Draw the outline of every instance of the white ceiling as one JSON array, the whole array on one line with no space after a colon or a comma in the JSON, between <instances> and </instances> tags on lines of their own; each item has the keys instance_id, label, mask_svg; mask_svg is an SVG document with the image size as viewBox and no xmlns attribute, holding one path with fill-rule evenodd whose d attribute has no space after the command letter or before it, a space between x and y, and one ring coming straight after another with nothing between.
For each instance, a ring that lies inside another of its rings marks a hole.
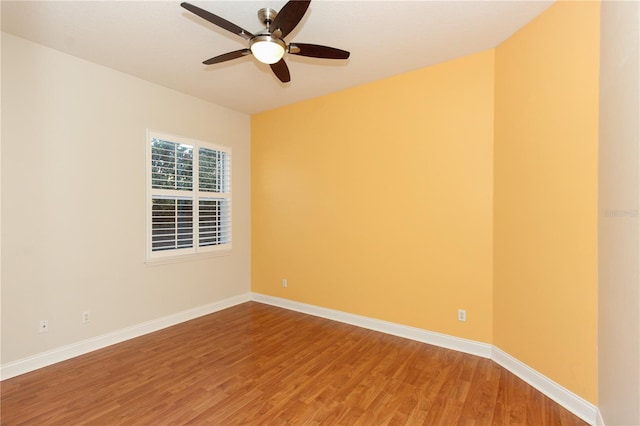
<instances>
[{"instance_id":1,"label":"white ceiling","mask_svg":"<svg viewBox=\"0 0 640 426\"><path fill-rule=\"evenodd\" d=\"M305 16L287 40L325 45L351 51L348 61L315 59L291 55L285 57L291 73L291 83L282 84L273 74L268 65L260 64L251 56L212 66L202 65L202 61L219 54L248 47L246 40L217 27L181 8L180 1L5 1L1 2L2 30L41 44L241 112L252 114L413 70L495 47L551 5L554 1L480 1L393 1L313 0ZM191 2L254 33L263 27L257 17L258 8L269 7L279 10L286 0L237 1L195 1Z\"/></svg>"}]
</instances>

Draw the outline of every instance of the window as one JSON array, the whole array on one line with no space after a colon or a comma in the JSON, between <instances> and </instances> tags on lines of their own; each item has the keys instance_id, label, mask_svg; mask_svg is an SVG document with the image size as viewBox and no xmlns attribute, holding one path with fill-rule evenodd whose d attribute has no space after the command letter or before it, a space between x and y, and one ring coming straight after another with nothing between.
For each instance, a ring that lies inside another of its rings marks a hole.
<instances>
[{"instance_id":1,"label":"window","mask_svg":"<svg viewBox=\"0 0 640 426\"><path fill-rule=\"evenodd\" d=\"M231 246L231 148L218 146L209 143L147 131L147 177L148 183L147 236L147 260L178 256L229 251Z\"/></svg>"}]
</instances>

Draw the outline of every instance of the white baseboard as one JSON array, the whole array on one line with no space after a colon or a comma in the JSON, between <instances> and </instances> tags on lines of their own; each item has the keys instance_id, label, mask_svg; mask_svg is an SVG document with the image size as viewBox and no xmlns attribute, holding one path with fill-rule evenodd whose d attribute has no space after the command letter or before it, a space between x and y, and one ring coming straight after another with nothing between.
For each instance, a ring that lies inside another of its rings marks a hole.
<instances>
[{"instance_id":1,"label":"white baseboard","mask_svg":"<svg viewBox=\"0 0 640 426\"><path fill-rule=\"evenodd\" d=\"M494 346L491 359L541 392L586 422L592 425L596 425L597 407L525 364L498 348Z\"/></svg>"},{"instance_id":2,"label":"white baseboard","mask_svg":"<svg viewBox=\"0 0 640 426\"><path fill-rule=\"evenodd\" d=\"M597 408L593 405L495 346L488 344L460 338L361 316L257 293L252 293L251 297L254 301L329 319L389 334L491 359L541 392L558 403L583 420L592 425L598 424L604 426L604 423L597 423Z\"/></svg>"},{"instance_id":3,"label":"white baseboard","mask_svg":"<svg viewBox=\"0 0 640 426\"><path fill-rule=\"evenodd\" d=\"M252 293L251 298L255 301L311 315L325 318L381 332L388 334L442 347L487 358L491 358L492 345L417 328L339 311L256 293Z\"/></svg>"},{"instance_id":4,"label":"white baseboard","mask_svg":"<svg viewBox=\"0 0 640 426\"><path fill-rule=\"evenodd\" d=\"M178 313L68 345L12 362L0 365L0 380L7 379L115 344L228 308L249 301L254 301L385 333L491 359L564 407L591 425L605 426L599 411L595 406L493 345L380 320L257 293L247 293Z\"/></svg>"},{"instance_id":5,"label":"white baseboard","mask_svg":"<svg viewBox=\"0 0 640 426\"><path fill-rule=\"evenodd\" d=\"M157 319L149 321L109 333L31 356L26 358L0 365L0 380L4 380L75 357L115 344L166 328L195 318L213 313L241 303L247 302L251 300L250 293L240 295Z\"/></svg>"}]
</instances>

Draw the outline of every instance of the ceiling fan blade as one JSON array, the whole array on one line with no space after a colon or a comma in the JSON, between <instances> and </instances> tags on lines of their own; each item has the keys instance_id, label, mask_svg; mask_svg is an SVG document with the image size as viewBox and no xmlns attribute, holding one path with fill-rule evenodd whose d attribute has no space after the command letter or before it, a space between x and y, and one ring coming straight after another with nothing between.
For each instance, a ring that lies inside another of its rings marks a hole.
<instances>
[{"instance_id":1,"label":"ceiling fan blade","mask_svg":"<svg viewBox=\"0 0 640 426\"><path fill-rule=\"evenodd\" d=\"M289 46L289 53L297 55L310 57L330 59L348 59L350 55L350 52L335 48L320 45L303 43L291 43Z\"/></svg>"},{"instance_id":2,"label":"ceiling fan blade","mask_svg":"<svg viewBox=\"0 0 640 426\"><path fill-rule=\"evenodd\" d=\"M250 49L243 49L235 51L230 52L208 59L202 63L206 65L210 65L219 63L239 58L243 56L250 55L251 53Z\"/></svg>"},{"instance_id":3,"label":"ceiling fan blade","mask_svg":"<svg viewBox=\"0 0 640 426\"><path fill-rule=\"evenodd\" d=\"M288 67L285 62L284 59L280 59L280 61L276 63L270 65L271 69L281 82L285 83L290 82L290 73Z\"/></svg>"},{"instance_id":4,"label":"ceiling fan blade","mask_svg":"<svg viewBox=\"0 0 640 426\"><path fill-rule=\"evenodd\" d=\"M230 22L216 15L198 7L193 5L186 2L184 2L180 5L187 10L208 21L245 39L248 40L252 38L253 34Z\"/></svg>"},{"instance_id":5,"label":"ceiling fan blade","mask_svg":"<svg viewBox=\"0 0 640 426\"><path fill-rule=\"evenodd\" d=\"M285 38L298 24L308 9L311 0L289 0L277 14L270 27L273 31L274 38Z\"/></svg>"}]
</instances>

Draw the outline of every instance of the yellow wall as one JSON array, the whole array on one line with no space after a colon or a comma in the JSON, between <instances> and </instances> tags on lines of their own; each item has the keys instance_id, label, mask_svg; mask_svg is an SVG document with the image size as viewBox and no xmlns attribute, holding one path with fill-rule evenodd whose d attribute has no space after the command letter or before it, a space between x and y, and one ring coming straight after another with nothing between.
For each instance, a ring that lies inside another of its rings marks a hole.
<instances>
[{"instance_id":1,"label":"yellow wall","mask_svg":"<svg viewBox=\"0 0 640 426\"><path fill-rule=\"evenodd\" d=\"M597 385L597 175L598 129L599 2L558 2L496 49L495 121L494 284L494 344L528 365L595 404Z\"/></svg>"},{"instance_id":2,"label":"yellow wall","mask_svg":"<svg viewBox=\"0 0 640 426\"><path fill-rule=\"evenodd\" d=\"M493 344L590 402L596 402L597 192L599 2L558 2L496 49L392 78L253 116L252 121L252 291L262 293ZM468 323L456 321L457 308L468 309ZM288 278L289 288L281 288L282 278Z\"/></svg>"},{"instance_id":3,"label":"yellow wall","mask_svg":"<svg viewBox=\"0 0 640 426\"><path fill-rule=\"evenodd\" d=\"M492 342L492 168L494 51L486 52L257 115L252 117L252 291L485 342ZM457 308L467 309L468 322L457 321ZM281 279L288 278L288 288L282 288Z\"/></svg>"}]
</instances>

